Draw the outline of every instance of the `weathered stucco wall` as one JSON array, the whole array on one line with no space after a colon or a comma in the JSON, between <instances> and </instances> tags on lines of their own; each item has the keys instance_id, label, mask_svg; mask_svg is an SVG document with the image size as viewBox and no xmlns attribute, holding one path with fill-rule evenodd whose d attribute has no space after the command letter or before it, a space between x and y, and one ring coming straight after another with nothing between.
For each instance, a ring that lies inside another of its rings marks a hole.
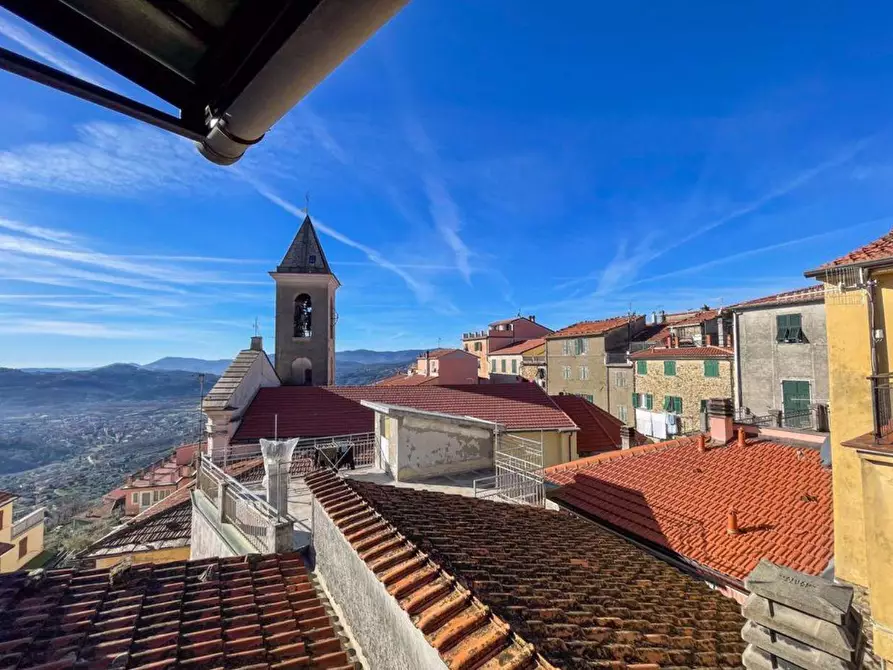
<instances>
[{"instance_id":1,"label":"weathered stucco wall","mask_svg":"<svg viewBox=\"0 0 893 670\"><path fill-rule=\"evenodd\" d=\"M870 529L867 535L867 571L870 588L871 611L874 622L873 641L875 653L888 660L893 660L893 587L893 457L863 454L861 465L866 529Z\"/></svg>"},{"instance_id":2,"label":"weathered stucco wall","mask_svg":"<svg viewBox=\"0 0 893 670\"><path fill-rule=\"evenodd\" d=\"M400 481L412 481L440 475L462 472L493 466L493 438L490 427L409 415L398 417L396 479Z\"/></svg>"},{"instance_id":3,"label":"weathered stucco wall","mask_svg":"<svg viewBox=\"0 0 893 670\"><path fill-rule=\"evenodd\" d=\"M824 302L759 309L745 310L739 314L738 320L742 406L749 408L756 415L764 416L771 410L783 410L782 380L808 381L810 385L811 402L827 403L829 394L828 385L828 358L825 307ZM777 331L776 316L800 313L802 321L802 328L807 341L803 343L780 343L776 341Z\"/></svg>"},{"instance_id":4,"label":"weathered stucco wall","mask_svg":"<svg viewBox=\"0 0 893 670\"><path fill-rule=\"evenodd\" d=\"M853 291L840 296L830 296L826 301L826 315L829 374L829 404L834 409L831 424L835 559L835 574L842 579L864 586L868 585L866 565L864 521L862 497L863 493L861 466L855 450L842 446L841 443L872 431L872 407L870 383L866 378L871 374L870 355L870 338L867 299L864 291Z\"/></svg>"},{"instance_id":5,"label":"weathered stucco wall","mask_svg":"<svg viewBox=\"0 0 893 670\"><path fill-rule=\"evenodd\" d=\"M629 425L635 425L635 417L632 405L632 394L634 390L634 373L632 365L616 365L608 366L606 372L608 383L608 402L610 406L609 410L611 414L622 420Z\"/></svg>"},{"instance_id":6,"label":"weathered stucco wall","mask_svg":"<svg viewBox=\"0 0 893 670\"><path fill-rule=\"evenodd\" d=\"M15 545L0 557L0 573L14 572L20 569L43 550L44 542L44 533L45 527L44 523L40 523L13 539L8 541ZM26 542L26 553L20 557L20 549L22 541ZM5 520L4 525L8 524L9 520Z\"/></svg>"},{"instance_id":7,"label":"weathered stucco wall","mask_svg":"<svg viewBox=\"0 0 893 670\"><path fill-rule=\"evenodd\" d=\"M439 669L447 667L438 654L375 575L359 557L315 499L312 503L313 547L317 571L322 575L333 600L339 604L343 616L363 654L372 668L395 670Z\"/></svg>"},{"instance_id":8,"label":"weathered stucco wall","mask_svg":"<svg viewBox=\"0 0 893 670\"><path fill-rule=\"evenodd\" d=\"M605 342L603 336L583 338L588 341L588 352L580 355L566 355L562 354L564 341L577 339L570 338L547 340L546 348L547 362L547 392L552 395L563 393L592 396L592 401L601 408L607 409L606 367L604 362ZM581 380L580 367L588 368L588 380ZM570 367L571 379L563 379L563 370L566 365Z\"/></svg>"},{"instance_id":9,"label":"weathered stucco wall","mask_svg":"<svg viewBox=\"0 0 893 670\"><path fill-rule=\"evenodd\" d=\"M510 431L510 434L536 441L542 440L543 448L544 468L568 462L578 458L576 443L576 432L564 432L554 431Z\"/></svg>"},{"instance_id":10,"label":"weathered stucco wall","mask_svg":"<svg viewBox=\"0 0 893 670\"><path fill-rule=\"evenodd\" d=\"M733 390L732 370L733 366L731 360L719 360L719 377L706 377L704 373L704 360L676 360L676 374L672 376L664 375L664 360L646 360L647 372L643 375L638 373L638 364L634 362L635 380L635 392L641 394L651 394L653 398L653 411L662 411L665 396L674 396L682 398L683 427L698 426L701 401L713 398L732 398Z\"/></svg>"}]
</instances>

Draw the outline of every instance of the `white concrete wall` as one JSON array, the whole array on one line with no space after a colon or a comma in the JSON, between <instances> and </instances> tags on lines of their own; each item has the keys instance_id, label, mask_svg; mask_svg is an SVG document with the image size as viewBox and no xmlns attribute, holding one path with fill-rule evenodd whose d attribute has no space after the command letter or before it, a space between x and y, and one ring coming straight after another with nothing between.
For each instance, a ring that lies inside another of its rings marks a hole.
<instances>
[{"instance_id":1,"label":"white concrete wall","mask_svg":"<svg viewBox=\"0 0 893 670\"><path fill-rule=\"evenodd\" d=\"M462 472L493 466L493 437L491 429L485 426L455 423L451 421L409 415L398 418L396 479L400 481L411 481L439 475Z\"/></svg>"},{"instance_id":2,"label":"white concrete wall","mask_svg":"<svg viewBox=\"0 0 893 670\"><path fill-rule=\"evenodd\" d=\"M357 554L315 499L312 504L313 546L317 570L323 578L332 599L340 605L342 615L363 655L369 662L371 668L393 670L446 669L446 665L411 619Z\"/></svg>"}]
</instances>

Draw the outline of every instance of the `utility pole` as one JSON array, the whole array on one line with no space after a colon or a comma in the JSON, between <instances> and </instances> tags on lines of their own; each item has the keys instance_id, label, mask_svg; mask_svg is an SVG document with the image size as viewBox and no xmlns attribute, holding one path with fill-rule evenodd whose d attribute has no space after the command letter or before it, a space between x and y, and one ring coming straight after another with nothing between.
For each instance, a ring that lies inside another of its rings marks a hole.
<instances>
[{"instance_id":1,"label":"utility pole","mask_svg":"<svg viewBox=\"0 0 893 670\"><path fill-rule=\"evenodd\" d=\"M201 445L204 427L204 416L202 410L202 405L204 394L204 389L205 373L198 373L199 389L200 390L198 412L198 432L197 441L199 445L199 449L201 450Z\"/></svg>"}]
</instances>

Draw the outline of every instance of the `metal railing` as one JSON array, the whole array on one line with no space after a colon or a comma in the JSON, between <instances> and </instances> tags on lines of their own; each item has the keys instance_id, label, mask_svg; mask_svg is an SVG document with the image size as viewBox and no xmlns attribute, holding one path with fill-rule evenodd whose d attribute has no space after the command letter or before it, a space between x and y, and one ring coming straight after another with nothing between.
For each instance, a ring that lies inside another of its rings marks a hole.
<instances>
[{"instance_id":1,"label":"metal railing","mask_svg":"<svg viewBox=\"0 0 893 670\"><path fill-rule=\"evenodd\" d=\"M505 433L497 433L495 446L494 463L496 472L494 486L497 496L506 501L543 507L545 503L545 491L543 467L544 459L542 441L536 441Z\"/></svg>"},{"instance_id":2,"label":"metal railing","mask_svg":"<svg viewBox=\"0 0 893 670\"><path fill-rule=\"evenodd\" d=\"M546 355L540 356L522 356L522 365L546 365Z\"/></svg>"},{"instance_id":3,"label":"metal railing","mask_svg":"<svg viewBox=\"0 0 893 670\"><path fill-rule=\"evenodd\" d=\"M278 525L289 521L263 498L224 472L207 457L203 455L199 462L197 486L221 512L221 520L234 526L240 531L249 543L261 552L268 553L275 551L275 532L271 532ZM217 506L221 504L222 497L222 510Z\"/></svg>"},{"instance_id":4,"label":"metal railing","mask_svg":"<svg viewBox=\"0 0 893 670\"><path fill-rule=\"evenodd\" d=\"M289 468L289 476L294 479L324 467L356 469L375 465L377 443L374 431L369 433L349 434L320 438L306 438L299 441L294 450ZM256 460L262 456L259 443L251 445L233 445L227 448L223 455L215 454L214 461L225 469L232 469L247 460ZM239 480L244 483L261 482L265 473L264 468L262 464L239 475Z\"/></svg>"},{"instance_id":5,"label":"metal railing","mask_svg":"<svg viewBox=\"0 0 893 670\"><path fill-rule=\"evenodd\" d=\"M873 410L873 430L875 438L880 439L893 433L893 373L886 373L868 377L871 383Z\"/></svg>"},{"instance_id":6,"label":"metal railing","mask_svg":"<svg viewBox=\"0 0 893 670\"><path fill-rule=\"evenodd\" d=\"M45 519L46 508L42 507L34 511L17 521L13 523L11 533L13 539L20 536L29 530L43 523Z\"/></svg>"},{"instance_id":7,"label":"metal railing","mask_svg":"<svg viewBox=\"0 0 893 670\"><path fill-rule=\"evenodd\" d=\"M630 362L627 352L606 352L604 356L605 358L605 364L608 365L629 364Z\"/></svg>"}]
</instances>

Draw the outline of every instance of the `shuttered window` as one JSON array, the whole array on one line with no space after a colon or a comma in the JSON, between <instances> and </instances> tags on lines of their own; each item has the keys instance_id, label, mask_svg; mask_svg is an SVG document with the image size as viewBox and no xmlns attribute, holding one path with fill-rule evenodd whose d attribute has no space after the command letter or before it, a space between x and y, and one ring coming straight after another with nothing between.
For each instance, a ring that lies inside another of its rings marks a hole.
<instances>
[{"instance_id":1,"label":"shuttered window","mask_svg":"<svg viewBox=\"0 0 893 670\"><path fill-rule=\"evenodd\" d=\"M653 408L653 395L651 394L646 394L645 397L645 409L650 410L654 409Z\"/></svg>"},{"instance_id":2,"label":"shuttered window","mask_svg":"<svg viewBox=\"0 0 893 670\"><path fill-rule=\"evenodd\" d=\"M777 329L776 342L793 343L800 343L806 341L802 328L802 320L800 314L790 314L786 315L776 315L776 321Z\"/></svg>"},{"instance_id":3,"label":"shuttered window","mask_svg":"<svg viewBox=\"0 0 893 670\"><path fill-rule=\"evenodd\" d=\"M638 408L640 405L640 394L636 392L632 393L632 404L634 408Z\"/></svg>"},{"instance_id":4,"label":"shuttered window","mask_svg":"<svg viewBox=\"0 0 893 670\"><path fill-rule=\"evenodd\" d=\"M664 361L664 376L676 376L676 361Z\"/></svg>"},{"instance_id":5,"label":"shuttered window","mask_svg":"<svg viewBox=\"0 0 893 670\"><path fill-rule=\"evenodd\" d=\"M664 400L663 407L664 411L671 412L678 414L682 414L682 401L681 397L673 396L664 396Z\"/></svg>"},{"instance_id":6,"label":"shuttered window","mask_svg":"<svg viewBox=\"0 0 893 670\"><path fill-rule=\"evenodd\" d=\"M704 377L719 377L719 360L705 360L704 363Z\"/></svg>"},{"instance_id":7,"label":"shuttered window","mask_svg":"<svg viewBox=\"0 0 893 670\"><path fill-rule=\"evenodd\" d=\"M647 361L643 360L639 360L641 361L637 361L637 374L642 375L647 375Z\"/></svg>"}]
</instances>

